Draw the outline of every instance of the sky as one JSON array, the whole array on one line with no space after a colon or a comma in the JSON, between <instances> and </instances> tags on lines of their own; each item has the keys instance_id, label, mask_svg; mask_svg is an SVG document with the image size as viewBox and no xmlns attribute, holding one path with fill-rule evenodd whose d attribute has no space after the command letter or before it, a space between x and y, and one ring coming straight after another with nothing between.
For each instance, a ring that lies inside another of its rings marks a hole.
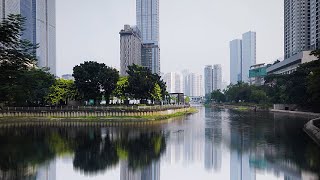
<instances>
[{"instance_id":1,"label":"sky","mask_svg":"<svg viewBox=\"0 0 320 180\"><path fill-rule=\"evenodd\" d=\"M270 63L283 56L283 1L279 0L166 0L160 0L160 37L161 59L161 72L165 73L170 72L177 72L188 69L192 72L203 74L205 65L221 64L223 69L223 81L229 82L229 64L230 59L229 50L229 43L231 40L241 38L242 34L250 30L257 32L257 63ZM65 74L72 74L73 67L85 61L95 61L100 62L112 67L119 69L120 65L120 37L119 32L125 24L135 25L135 0L56 0L56 4L57 22L56 26L57 32L57 70L58 76Z\"/></svg>"}]
</instances>

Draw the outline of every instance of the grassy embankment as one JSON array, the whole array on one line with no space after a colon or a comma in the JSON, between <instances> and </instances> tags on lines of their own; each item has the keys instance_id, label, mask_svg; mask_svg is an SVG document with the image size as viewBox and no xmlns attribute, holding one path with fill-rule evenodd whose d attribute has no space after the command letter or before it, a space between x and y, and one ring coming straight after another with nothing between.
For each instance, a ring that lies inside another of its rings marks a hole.
<instances>
[{"instance_id":1,"label":"grassy embankment","mask_svg":"<svg viewBox=\"0 0 320 180\"><path fill-rule=\"evenodd\" d=\"M195 108L190 108L187 110L182 112L178 112L173 114L163 115L158 115L138 116L108 116L102 117L90 116L76 117L78 118L72 117L4 117L0 118L0 122L2 120L19 120L24 121L37 119L36 120L42 119L41 120L59 121L64 120L75 120L80 122L82 121L86 121L90 120L94 121L98 120L99 121L112 121L116 122L119 121L123 122L124 121L128 122L133 121L157 121L169 119L177 117L180 117L196 113L199 111Z\"/></svg>"},{"instance_id":2,"label":"grassy embankment","mask_svg":"<svg viewBox=\"0 0 320 180\"><path fill-rule=\"evenodd\" d=\"M273 106L270 104L265 104L247 103L220 103L216 104L212 104L206 105L210 107L214 107L230 109L238 111L255 111L253 110L262 111L268 111Z\"/></svg>"}]
</instances>

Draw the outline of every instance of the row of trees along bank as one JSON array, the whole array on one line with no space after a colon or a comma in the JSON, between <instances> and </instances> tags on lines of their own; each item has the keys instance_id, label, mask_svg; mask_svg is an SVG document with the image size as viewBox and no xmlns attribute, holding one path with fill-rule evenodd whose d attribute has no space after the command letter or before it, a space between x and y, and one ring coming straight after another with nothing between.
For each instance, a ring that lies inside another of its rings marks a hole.
<instances>
[{"instance_id":1,"label":"row of trees along bank","mask_svg":"<svg viewBox=\"0 0 320 180\"><path fill-rule=\"evenodd\" d=\"M120 77L119 73L116 69L109 67L104 64L90 61L86 62L74 67L73 75L76 81L57 79L49 73L47 69L42 69L37 67L36 50L39 47L30 42L21 38L24 28L25 19L19 15L10 15L1 21L0 26L0 103L15 106L32 106L55 105L65 105L69 100L86 101L93 100L98 103L104 97L107 103L111 97L117 97L118 99L125 100L132 98L145 101L149 100L156 101L160 101L167 97L166 85L157 74L152 74L149 69L135 65L129 66L128 77Z\"/></svg>"},{"instance_id":2,"label":"row of trees along bank","mask_svg":"<svg viewBox=\"0 0 320 180\"><path fill-rule=\"evenodd\" d=\"M315 112L320 112L320 50L314 50L311 54L316 56L318 60L303 64L298 67L296 71L291 74L283 75L269 75L265 77L265 81L264 85L260 86L256 86L241 82L234 84L229 85L226 90L222 91L220 90L212 92L207 98L214 102L241 103L251 103L263 105L278 104L295 104L299 105L301 109L314 111Z\"/></svg>"}]
</instances>

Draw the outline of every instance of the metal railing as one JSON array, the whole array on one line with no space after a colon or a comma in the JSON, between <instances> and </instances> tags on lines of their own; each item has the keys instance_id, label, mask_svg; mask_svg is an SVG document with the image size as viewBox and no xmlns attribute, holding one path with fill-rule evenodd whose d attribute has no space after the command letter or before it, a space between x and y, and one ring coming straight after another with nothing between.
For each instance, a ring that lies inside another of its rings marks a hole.
<instances>
[{"instance_id":1,"label":"metal railing","mask_svg":"<svg viewBox=\"0 0 320 180\"><path fill-rule=\"evenodd\" d=\"M185 108L190 107L187 105L158 105L154 106L64 106L44 107L5 107L1 110L3 111L159 111L173 109Z\"/></svg>"}]
</instances>

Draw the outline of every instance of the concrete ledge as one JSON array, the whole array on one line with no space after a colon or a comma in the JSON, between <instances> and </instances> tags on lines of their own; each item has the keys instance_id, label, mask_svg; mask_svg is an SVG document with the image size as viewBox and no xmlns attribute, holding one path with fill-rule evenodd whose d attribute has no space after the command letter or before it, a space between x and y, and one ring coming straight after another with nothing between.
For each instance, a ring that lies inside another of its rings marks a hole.
<instances>
[{"instance_id":1,"label":"concrete ledge","mask_svg":"<svg viewBox=\"0 0 320 180\"><path fill-rule=\"evenodd\" d=\"M297 111L282 110L271 109L270 111L273 112L286 113L293 114L304 115L308 115L318 117L320 117L320 113L305 112Z\"/></svg>"},{"instance_id":2,"label":"concrete ledge","mask_svg":"<svg viewBox=\"0 0 320 180\"><path fill-rule=\"evenodd\" d=\"M317 143L320 147L320 129L314 124L316 123L320 123L320 118L316 118L318 119L314 119L310 121L304 126L304 131Z\"/></svg>"}]
</instances>

